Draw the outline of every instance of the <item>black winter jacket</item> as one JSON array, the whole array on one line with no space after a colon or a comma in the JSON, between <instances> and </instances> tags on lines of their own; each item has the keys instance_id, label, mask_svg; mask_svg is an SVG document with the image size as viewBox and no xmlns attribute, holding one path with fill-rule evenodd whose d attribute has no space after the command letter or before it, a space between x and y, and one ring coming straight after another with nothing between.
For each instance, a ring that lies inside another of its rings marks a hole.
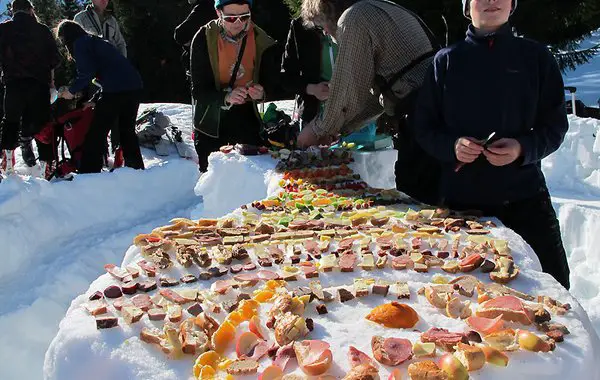
<instances>
[{"instance_id":1,"label":"black winter jacket","mask_svg":"<svg viewBox=\"0 0 600 380\"><path fill-rule=\"evenodd\" d=\"M28 14L19 12L14 15L13 19L0 24L0 58L5 82L21 79L34 79L44 84L50 85L51 79L51 71L59 65L60 55L54 38L47 26L37 22L36 18Z\"/></svg>"},{"instance_id":2,"label":"black winter jacket","mask_svg":"<svg viewBox=\"0 0 600 380\"><path fill-rule=\"evenodd\" d=\"M291 22L282 63L281 76L281 82L285 91L293 96L298 95L297 109L300 116L303 121L308 122L312 120L316 117L319 110L320 101L315 97L306 93L306 86L309 84L321 83L321 37L319 32L315 29L308 29L302 25L302 19L299 18Z\"/></svg>"},{"instance_id":3,"label":"black winter jacket","mask_svg":"<svg viewBox=\"0 0 600 380\"><path fill-rule=\"evenodd\" d=\"M439 52L421 90L415 115L414 130L417 140L426 151L440 161L442 166L441 185L441 195L447 202L477 205L495 205L531 198L547 188L541 168L541 160L559 148L568 129L564 99L563 80L556 61L546 47L541 44L512 34L510 25L506 24L496 33L485 36L477 36L472 25L468 30L466 39ZM459 137L468 136L480 139L486 138L494 130L497 138L513 138L518 140L522 147L522 156L511 164L501 167L492 166L482 154L475 162L466 165L458 172L454 171L457 161L454 151L455 142Z\"/></svg>"},{"instance_id":4,"label":"black winter jacket","mask_svg":"<svg viewBox=\"0 0 600 380\"><path fill-rule=\"evenodd\" d=\"M189 51L189 47L195 35L201 27L216 18L216 12L214 8L214 2L211 0L200 0L194 7L188 16L181 24L177 26L174 32L174 40L187 51Z\"/></svg>"}]
</instances>

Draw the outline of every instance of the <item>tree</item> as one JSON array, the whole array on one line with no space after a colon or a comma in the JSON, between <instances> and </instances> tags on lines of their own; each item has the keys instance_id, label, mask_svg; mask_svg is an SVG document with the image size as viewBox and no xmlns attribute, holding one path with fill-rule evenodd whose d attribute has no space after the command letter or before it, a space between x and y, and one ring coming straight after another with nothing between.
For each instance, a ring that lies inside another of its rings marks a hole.
<instances>
[{"instance_id":1,"label":"tree","mask_svg":"<svg viewBox=\"0 0 600 380\"><path fill-rule=\"evenodd\" d=\"M79 0L60 0L60 8L62 17L68 19L72 20L76 14L82 10L82 6Z\"/></svg>"},{"instance_id":2,"label":"tree","mask_svg":"<svg viewBox=\"0 0 600 380\"><path fill-rule=\"evenodd\" d=\"M55 27L59 21L61 17L61 13L58 4L56 0L32 0L32 3L35 9L35 12L40 22L46 25L51 28Z\"/></svg>"}]
</instances>

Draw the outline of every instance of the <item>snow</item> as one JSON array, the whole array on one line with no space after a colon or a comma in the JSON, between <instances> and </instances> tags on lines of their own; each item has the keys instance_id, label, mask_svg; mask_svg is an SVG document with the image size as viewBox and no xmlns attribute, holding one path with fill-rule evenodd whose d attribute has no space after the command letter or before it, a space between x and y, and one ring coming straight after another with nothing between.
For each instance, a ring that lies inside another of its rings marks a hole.
<instances>
[{"instance_id":1,"label":"snow","mask_svg":"<svg viewBox=\"0 0 600 380\"><path fill-rule=\"evenodd\" d=\"M17 152L19 176L4 179L0 185L0 236L4 261L0 269L0 335L7 344L0 345L0 355L8 365L0 367L0 379L41 379L45 352L54 338L46 364L47 378L71 379L90 378L89 374L98 374L98 378L172 378L177 374L189 375L190 363L166 362L155 350L133 338L123 345L124 337L137 335L132 331L96 331L91 318L78 308L83 298L78 296L111 280L102 275L104 263L120 264L135 234L149 231L175 217L216 217L231 212L243 203L262 198L273 190L278 180L271 171L275 163L267 157L242 157L217 153L210 157L211 170L199 179L196 163L178 158L173 147L171 156L159 157L144 148L143 153L147 170L141 172L125 169L94 175L78 175L73 182L50 183L31 177ZM591 349L596 343L583 308L587 311L596 330L600 332L600 275L598 241L600 234L600 142L597 137L600 129L600 121L570 117L570 130L561 149L542 162L560 222L571 268L572 293L582 305L583 309L544 275L532 272L518 280L518 288L534 291L543 284L544 291L574 305L575 309L567 322L573 333L559 353L564 356L552 364L546 360L541 367L548 369L559 366L566 360L576 360L574 367L585 373L589 356L600 351ZM393 187L393 151L381 153L379 158L358 155L353 168L374 186ZM191 145L190 129L191 106L163 104L158 106L184 131L184 140ZM348 313L367 311L377 299L372 297L349 305L337 305L338 310L328 315L343 321ZM438 323L419 300L416 307L425 320L419 327ZM346 324L340 324L338 330L327 324L326 329L335 335L356 331ZM80 361L88 365L79 367L85 375L66 370ZM346 365L345 350L335 360ZM120 365L106 367L106 359L116 360ZM133 260L134 251L129 251L125 260ZM162 371L162 377L152 377L148 374ZM354 344L369 353L368 345ZM330 323L316 316L317 324ZM144 352L141 357L130 352ZM540 266L532 260L531 267Z\"/></svg>"},{"instance_id":2,"label":"snow","mask_svg":"<svg viewBox=\"0 0 600 380\"><path fill-rule=\"evenodd\" d=\"M577 98L583 101L588 106L598 107L598 103L600 100L600 54L598 54L589 62L579 66L573 71L567 71L564 75L565 85L577 87ZM600 30L597 30L588 38L583 41L581 45L581 49L588 48L600 44Z\"/></svg>"}]
</instances>

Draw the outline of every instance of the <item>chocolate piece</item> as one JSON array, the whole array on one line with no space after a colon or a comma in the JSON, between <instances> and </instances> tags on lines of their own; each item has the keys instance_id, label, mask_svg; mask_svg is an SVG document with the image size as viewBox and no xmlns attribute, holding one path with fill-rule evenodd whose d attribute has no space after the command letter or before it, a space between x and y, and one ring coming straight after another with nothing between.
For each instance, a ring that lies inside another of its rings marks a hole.
<instances>
[{"instance_id":1,"label":"chocolate piece","mask_svg":"<svg viewBox=\"0 0 600 380\"><path fill-rule=\"evenodd\" d=\"M167 318L168 318L170 322L176 323L181 321L183 316L182 315L182 310L181 306L177 305L169 305L167 308Z\"/></svg>"},{"instance_id":2,"label":"chocolate piece","mask_svg":"<svg viewBox=\"0 0 600 380\"><path fill-rule=\"evenodd\" d=\"M198 280L198 278L192 274L186 274L180 278L180 281L187 284L197 282Z\"/></svg>"},{"instance_id":3,"label":"chocolate piece","mask_svg":"<svg viewBox=\"0 0 600 380\"><path fill-rule=\"evenodd\" d=\"M312 295L312 291L310 288L304 287L297 287L293 292L294 296L296 297L300 297L306 295Z\"/></svg>"},{"instance_id":4,"label":"chocolate piece","mask_svg":"<svg viewBox=\"0 0 600 380\"><path fill-rule=\"evenodd\" d=\"M389 289L389 285L381 284L374 284L372 290L373 294L376 294L384 296L384 297L387 296Z\"/></svg>"},{"instance_id":5,"label":"chocolate piece","mask_svg":"<svg viewBox=\"0 0 600 380\"><path fill-rule=\"evenodd\" d=\"M339 264L341 271L342 272L353 272L354 270L354 266L356 261L356 257L354 254L350 253L348 254L342 254L340 255Z\"/></svg>"},{"instance_id":6,"label":"chocolate piece","mask_svg":"<svg viewBox=\"0 0 600 380\"><path fill-rule=\"evenodd\" d=\"M237 301L240 302L243 300L250 300L251 298L250 294L244 293L239 293L237 297Z\"/></svg>"},{"instance_id":7,"label":"chocolate piece","mask_svg":"<svg viewBox=\"0 0 600 380\"><path fill-rule=\"evenodd\" d=\"M235 300L226 300L228 301L223 301L221 304L223 308L224 309L229 313L230 313L237 309L238 305L239 305L239 301Z\"/></svg>"},{"instance_id":8,"label":"chocolate piece","mask_svg":"<svg viewBox=\"0 0 600 380\"><path fill-rule=\"evenodd\" d=\"M551 320L551 316L549 312L545 309L542 307L538 308L540 309L535 310L534 319L535 323L540 324L545 323L543 322L548 322Z\"/></svg>"},{"instance_id":9,"label":"chocolate piece","mask_svg":"<svg viewBox=\"0 0 600 380\"><path fill-rule=\"evenodd\" d=\"M96 317L96 323L97 329L104 329L113 328L118 326L118 318L113 316L102 316L100 317Z\"/></svg>"},{"instance_id":10,"label":"chocolate piece","mask_svg":"<svg viewBox=\"0 0 600 380\"><path fill-rule=\"evenodd\" d=\"M343 288L339 288L338 291L340 302L344 303L349 301L355 298L355 296L349 291Z\"/></svg>"},{"instance_id":11,"label":"chocolate piece","mask_svg":"<svg viewBox=\"0 0 600 380\"><path fill-rule=\"evenodd\" d=\"M211 277L212 277L216 278L221 276L221 272L220 268L216 267L212 267L208 269L208 273L210 273Z\"/></svg>"},{"instance_id":12,"label":"chocolate piece","mask_svg":"<svg viewBox=\"0 0 600 380\"><path fill-rule=\"evenodd\" d=\"M199 280L204 281L210 280L212 278L212 274L209 272L201 272L198 277Z\"/></svg>"},{"instance_id":13,"label":"chocolate piece","mask_svg":"<svg viewBox=\"0 0 600 380\"><path fill-rule=\"evenodd\" d=\"M227 268L219 268L218 277L221 277L227 274L228 272L229 274L229 269Z\"/></svg>"},{"instance_id":14,"label":"chocolate piece","mask_svg":"<svg viewBox=\"0 0 600 380\"><path fill-rule=\"evenodd\" d=\"M145 260L140 260L137 264L139 265L141 269L145 271L148 277L155 277L156 273L156 266L152 263L150 263Z\"/></svg>"},{"instance_id":15,"label":"chocolate piece","mask_svg":"<svg viewBox=\"0 0 600 380\"><path fill-rule=\"evenodd\" d=\"M91 295L89 296L89 300L91 301L100 299L104 298L103 292L97 291Z\"/></svg>"},{"instance_id":16,"label":"chocolate piece","mask_svg":"<svg viewBox=\"0 0 600 380\"><path fill-rule=\"evenodd\" d=\"M216 304L212 304L214 305L211 305L211 309L210 309L212 313L216 314L220 314L222 310L220 306Z\"/></svg>"},{"instance_id":17,"label":"chocolate piece","mask_svg":"<svg viewBox=\"0 0 600 380\"><path fill-rule=\"evenodd\" d=\"M415 263L414 265L414 269L416 272L423 273L427 273L428 271L428 266L424 264L419 263Z\"/></svg>"},{"instance_id":18,"label":"chocolate piece","mask_svg":"<svg viewBox=\"0 0 600 380\"><path fill-rule=\"evenodd\" d=\"M155 321L162 321L164 320L166 316L166 312L162 309L158 308L153 308L148 310L148 316L150 320Z\"/></svg>"},{"instance_id":19,"label":"chocolate piece","mask_svg":"<svg viewBox=\"0 0 600 380\"><path fill-rule=\"evenodd\" d=\"M258 262L260 266L265 267L271 267L272 265L272 261L270 259L266 258L258 258Z\"/></svg>"},{"instance_id":20,"label":"chocolate piece","mask_svg":"<svg viewBox=\"0 0 600 380\"><path fill-rule=\"evenodd\" d=\"M319 315L327 314L328 312L326 305L322 304L320 304L316 306L316 311L317 311Z\"/></svg>"},{"instance_id":21,"label":"chocolate piece","mask_svg":"<svg viewBox=\"0 0 600 380\"><path fill-rule=\"evenodd\" d=\"M324 302L331 302L335 299L334 296L334 295L327 291L324 291Z\"/></svg>"},{"instance_id":22,"label":"chocolate piece","mask_svg":"<svg viewBox=\"0 0 600 380\"><path fill-rule=\"evenodd\" d=\"M378 269L382 269L385 268L388 260L387 254L383 255L385 256L380 256L377 260L376 264L375 265Z\"/></svg>"},{"instance_id":23,"label":"chocolate piece","mask_svg":"<svg viewBox=\"0 0 600 380\"><path fill-rule=\"evenodd\" d=\"M495 263L491 261L486 259L480 267L481 272L485 273L489 273L495 270Z\"/></svg>"},{"instance_id":24,"label":"chocolate piece","mask_svg":"<svg viewBox=\"0 0 600 380\"><path fill-rule=\"evenodd\" d=\"M311 318L307 318L305 321L307 329L309 330L309 332L314 330L314 322Z\"/></svg>"},{"instance_id":25,"label":"chocolate piece","mask_svg":"<svg viewBox=\"0 0 600 380\"><path fill-rule=\"evenodd\" d=\"M291 259L291 263L294 264L298 264L300 262L301 258L300 256L292 256Z\"/></svg>"},{"instance_id":26,"label":"chocolate piece","mask_svg":"<svg viewBox=\"0 0 600 380\"><path fill-rule=\"evenodd\" d=\"M466 338L469 342L480 343L482 342L482 339L479 333L473 330L471 330L466 333Z\"/></svg>"},{"instance_id":27,"label":"chocolate piece","mask_svg":"<svg viewBox=\"0 0 600 380\"><path fill-rule=\"evenodd\" d=\"M161 287L171 287L179 285L179 281L176 279L168 277L161 277L159 281Z\"/></svg>"},{"instance_id":28,"label":"chocolate piece","mask_svg":"<svg viewBox=\"0 0 600 380\"><path fill-rule=\"evenodd\" d=\"M410 299L410 290L408 284L405 282L397 282L393 285L392 289L392 293L396 295L398 299Z\"/></svg>"},{"instance_id":29,"label":"chocolate piece","mask_svg":"<svg viewBox=\"0 0 600 380\"><path fill-rule=\"evenodd\" d=\"M202 306L198 303L194 303L193 305L187 308L187 312L194 316L196 316L203 312L203 310Z\"/></svg>"},{"instance_id":30,"label":"chocolate piece","mask_svg":"<svg viewBox=\"0 0 600 380\"><path fill-rule=\"evenodd\" d=\"M564 333L558 330L552 330L545 333L550 338L554 340L555 342L559 343L564 341Z\"/></svg>"},{"instance_id":31,"label":"chocolate piece","mask_svg":"<svg viewBox=\"0 0 600 380\"><path fill-rule=\"evenodd\" d=\"M236 274L241 272L243 269L243 265L239 264L235 264L231 266L230 269L229 269L232 274Z\"/></svg>"},{"instance_id":32,"label":"chocolate piece","mask_svg":"<svg viewBox=\"0 0 600 380\"><path fill-rule=\"evenodd\" d=\"M138 288L138 283L136 282L128 282L124 284L121 287L123 294L131 295L136 293Z\"/></svg>"},{"instance_id":33,"label":"chocolate piece","mask_svg":"<svg viewBox=\"0 0 600 380\"><path fill-rule=\"evenodd\" d=\"M450 253L446 251L438 251L437 256L438 258L445 259L449 257Z\"/></svg>"},{"instance_id":34,"label":"chocolate piece","mask_svg":"<svg viewBox=\"0 0 600 380\"><path fill-rule=\"evenodd\" d=\"M104 290L104 296L107 298L113 299L121 297L123 294L120 287L118 286L113 285L108 287Z\"/></svg>"}]
</instances>

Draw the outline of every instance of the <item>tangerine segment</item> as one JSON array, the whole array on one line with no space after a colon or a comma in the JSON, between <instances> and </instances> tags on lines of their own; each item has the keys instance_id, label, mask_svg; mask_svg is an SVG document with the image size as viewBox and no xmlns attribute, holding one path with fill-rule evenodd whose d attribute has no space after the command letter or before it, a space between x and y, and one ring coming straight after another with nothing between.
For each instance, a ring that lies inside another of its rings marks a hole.
<instances>
[{"instance_id":1,"label":"tangerine segment","mask_svg":"<svg viewBox=\"0 0 600 380\"><path fill-rule=\"evenodd\" d=\"M328 198L317 198L312 201L312 205L316 207L328 206L333 202Z\"/></svg>"},{"instance_id":2,"label":"tangerine segment","mask_svg":"<svg viewBox=\"0 0 600 380\"><path fill-rule=\"evenodd\" d=\"M225 320L229 322L234 326L239 326L239 324L245 320L243 315L238 312L239 311L234 311L230 313L229 313Z\"/></svg>"},{"instance_id":3,"label":"tangerine segment","mask_svg":"<svg viewBox=\"0 0 600 380\"><path fill-rule=\"evenodd\" d=\"M216 374L216 370L213 368L209 366L204 366L200 371L200 373L198 377L198 379L203 380L212 380L214 379Z\"/></svg>"},{"instance_id":4,"label":"tangerine segment","mask_svg":"<svg viewBox=\"0 0 600 380\"><path fill-rule=\"evenodd\" d=\"M376 306L367 316L366 319L389 328L411 328L415 326L419 319L418 315L414 309L407 305L396 302Z\"/></svg>"},{"instance_id":5,"label":"tangerine segment","mask_svg":"<svg viewBox=\"0 0 600 380\"><path fill-rule=\"evenodd\" d=\"M253 299L261 303L267 302L272 299L275 294L273 291L267 290L264 290L260 291L255 295Z\"/></svg>"},{"instance_id":6,"label":"tangerine segment","mask_svg":"<svg viewBox=\"0 0 600 380\"><path fill-rule=\"evenodd\" d=\"M232 323L228 321L224 321L215 332L212 337L212 346L216 352L222 354L226 349L229 343L234 340L235 336L235 327Z\"/></svg>"},{"instance_id":7,"label":"tangerine segment","mask_svg":"<svg viewBox=\"0 0 600 380\"><path fill-rule=\"evenodd\" d=\"M274 291L278 288L283 287L286 285L286 282L282 280L268 280L265 284L265 289L266 289Z\"/></svg>"},{"instance_id":8,"label":"tangerine segment","mask_svg":"<svg viewBox=\"0 0 600 380\"><path fill-rule=\"evenodd\" d=\"M255 300L243 300L239 305L237 311L242 317L244 321L247 321L257 314L259 303Z\"/></svg>"}]
</instances>

